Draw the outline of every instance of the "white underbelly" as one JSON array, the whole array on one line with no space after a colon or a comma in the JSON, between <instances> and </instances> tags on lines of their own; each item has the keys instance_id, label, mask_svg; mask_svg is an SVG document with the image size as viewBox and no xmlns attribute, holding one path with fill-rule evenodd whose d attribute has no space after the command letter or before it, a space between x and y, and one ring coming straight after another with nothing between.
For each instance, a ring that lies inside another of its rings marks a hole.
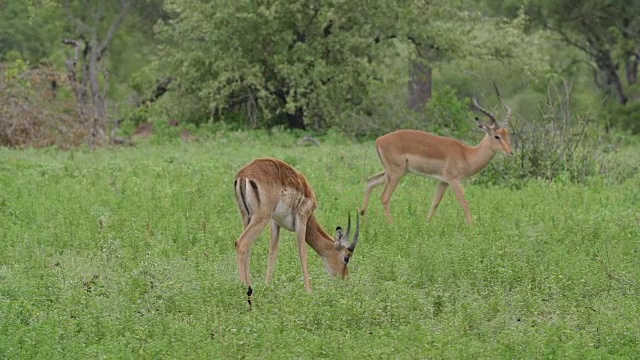
<instances>
[{"instance_id":1,"label":"white underbelly","mask_svg":"<svg viewBox=\"0 0 640 360\"><path fill-rule=\"evenodd\" d=\"M276 221L280 226L290 231L295 231L295 215L293 215L291 209L283 201L279 201L273 214L272 215L272 219Z\"/></svg>"},{"instance_id":2,"label":"white underbelly","mask_svg":"<svg viewBox=\"0 0 640 360\"><path fill-rule=\"evenodd\" d=\"M408 171L412 173L420 176L433 178L439 180L439 181L448 182L445 178L445 177L437 173L427 173L415 170L409 166L408 169Z\"/></svg>"},{"instance_id":3,"label":"white underbelly","mask_svg":"<svg viewBox=\"0 0 640 360\"><path fill-rule=\"evenodd\" d=\"M442 170L446 165L445 160L437 160L433 159L426 161L420 157L412 155L407 155L407 168L409 172L422 176L434 178L441 181L447 181L442 174Z\"/></svg>"}]
</instances>

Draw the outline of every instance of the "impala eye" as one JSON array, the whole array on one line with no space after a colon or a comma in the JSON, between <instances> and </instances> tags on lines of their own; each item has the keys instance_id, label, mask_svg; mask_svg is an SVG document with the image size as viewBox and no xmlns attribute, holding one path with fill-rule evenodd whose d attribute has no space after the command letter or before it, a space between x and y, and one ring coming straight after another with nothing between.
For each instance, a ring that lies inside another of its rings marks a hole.
<instances>
[{"instance_id":1,"label":"impala eye","mask_svg":"<svg viewBox=\"0 0 640 360\"><path fill-rule=\"evenodd\" d=\"M348 263L350 259L350 257L348 256L344 256L343 261L344 259L345 264L349 264Z\"/></svg>"},{"instance_id":2,"label":"impala eye","mask_svg":"<svg viewBox=\"0 0 640 360\"><path fill-rule=\"evenodd\" d=\"M500 136L497 135L493 137L496 139L499 140L501 139Z\"/></svg>"}]
</instances>

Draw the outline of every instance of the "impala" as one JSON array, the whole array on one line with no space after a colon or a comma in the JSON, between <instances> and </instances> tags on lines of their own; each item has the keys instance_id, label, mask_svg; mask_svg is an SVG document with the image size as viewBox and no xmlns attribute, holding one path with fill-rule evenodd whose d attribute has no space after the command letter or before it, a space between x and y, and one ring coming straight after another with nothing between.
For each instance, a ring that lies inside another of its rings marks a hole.
<instances>
[{"instance_id":1,"label":"impala","mask_svg":"<svg viewBox=\"0 0 640 360\"><path fill-rule=\"evenodd\" d=\"M462 184L462 180L482 170L498 152L502 152L509 156L512 154L508 130L499 125L494 115L480 106L474 97L472 106L491 120L490 124L483 123L476 117L477 126L486 132L485 136L477 146L469 146L456 139L438 136L426 132L414 130L398 130L382 136L376 140L377 153L385 170L369 178L365 189L363 205L360 213L364 215L373 189L381 184L386 183L381 199L389 223L393 222L389 206L390 199L400 180L409 172L434 178L440 181L432 202L427 221L433 216L448 186L451 187L464 211L467 223L471 225L472 219L467 200L465 200ZM508 123L511 117L511 109L503 103L496 86L496 91L501 104L507 109L504 122Z\"/></svg>"},{"instance_id":2,"label":"impala","mask_svg":"<svg viewBox=\"0 0 640 360\"><path fill-rule=\"evenodd\" d=\"M240 279L248 288L247 295L250 308L252 293L250 270L250 248L269 221L271 225L271 232L268 267L266 277L267 285L271 280L278 253L279 236L281 227L296 233L299 253L306 291L310 293L311 289L307 264L307 250L305 242L319 254L323 261L326 269L330 275L346 278L348 274L348 264L358 242L359 230L359 216L357 219L355 233L350 244L349 239L351 227L350 216L345 234L339 226L336 230L336 235L333 239L319 224L314 214L317 204L315 195L305 176L289 165L279 160L270 158L255 159L237 172L234 184L236 201L242 217L244 229L235 244Z\"/></svg>"}]
</instances>

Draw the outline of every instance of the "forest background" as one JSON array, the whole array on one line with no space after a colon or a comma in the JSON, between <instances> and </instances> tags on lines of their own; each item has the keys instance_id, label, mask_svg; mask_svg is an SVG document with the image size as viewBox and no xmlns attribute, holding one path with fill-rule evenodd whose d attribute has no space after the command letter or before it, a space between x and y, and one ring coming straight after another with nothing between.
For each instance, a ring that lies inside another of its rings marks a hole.
<instances>
[{"instance_id":1,"label":"forest background","mask_svg":"<svg viewBox=\"0 0 640 360\"><path fill-rule=\"evenodd\" d=\"M186 135L199 131L204 134L231 128L300 129L320 135L333 128L350 136L371 138L403 126L463 137L474 127L468 100L474 96L489 108L497 103L491 82L495 82L516 116L513 126L517 137L531 139L547 127L555 137L564 125L579 130L594 127L596 133L639 134L640 90L637 77L640 60L640 2L636 1L423 1L371 1L364 5L347 1L251 1L145 0L98 1L4 0L0 4L0 144L11 147L56 145L62 147L127 140L137 129L153 127L157 132L177 124Z\"/></svg>"}]
</instances>

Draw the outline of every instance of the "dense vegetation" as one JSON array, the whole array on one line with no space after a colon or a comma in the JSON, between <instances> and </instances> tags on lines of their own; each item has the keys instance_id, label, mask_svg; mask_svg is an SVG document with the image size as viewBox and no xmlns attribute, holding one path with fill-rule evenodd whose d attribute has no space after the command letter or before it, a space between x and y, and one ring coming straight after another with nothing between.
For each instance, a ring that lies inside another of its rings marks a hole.
<instances>
[{"instance_id":1,"label":"dense vegetation","mask_svg":"<svg viewBox=\"0 0 640 360\"><path fill-rule=\"evenodd\" d=\"M65 149L87 143L92 148L108 143L131 144L130 135L162 132L173 126L184 140L194 140L193 132L209 133L228 128L300 129L320 135L331 129L360 138L371 138L404 126L468 139L473 128L469 100L473 95L491 109L497 102L491 83L496 82L516 115L510 125L520 160L518 169L500 169L503 179L553 178L566 173L575 182L598 173L614 171L619 179L635 172L637 164L624 171L613 170L605 158L630 139L624 134L639 132L637 70L640 57L640 22L634 15L640 7L636 2L584 2L535 0L526 2L410 0L398 2L370 1L364 11L359 4L343 1L311 2L307 0L279 1L124 0L119 2L23 1L0 1L0 144L12 147L56 145Z\"/></svg>"},{"instance_id":2,"label":"dense vegetation","mask_svg":"<svg viewBox=\"0 0 640 360\"><path fill-rule=\"evenodd\" d=\"M640 131L635 112L638 106L637 74L640 57L640 22L635 15L640 8L636 1L583 2L538 0L525 2L412 0L368 2L366 7L347 1L278 1L126 0L115 2L97 1L7 0L0 2L0 48L3 137L2 144L11 146L73 143L75 137L59 137L60 127L39 127L33 131L48 142L23 139L27 134L7 131L8 123L28 128L18 109L51 108L42 117L52 114L80 126L73 132L97 141L111 138L128 123L165 122L173 119L181 123L200 124L224 122L238 126L312 129L323 131L333 126L353 135L377 135L401 126L456 133L469 115L466 104L470 96L477 96L490 105L496 102L491 93L491 81L496 81L522 121L544 121L535 110L549 86L570 82L578 112L591 115L600 127Z\"/></svg>"}]
</instances>

